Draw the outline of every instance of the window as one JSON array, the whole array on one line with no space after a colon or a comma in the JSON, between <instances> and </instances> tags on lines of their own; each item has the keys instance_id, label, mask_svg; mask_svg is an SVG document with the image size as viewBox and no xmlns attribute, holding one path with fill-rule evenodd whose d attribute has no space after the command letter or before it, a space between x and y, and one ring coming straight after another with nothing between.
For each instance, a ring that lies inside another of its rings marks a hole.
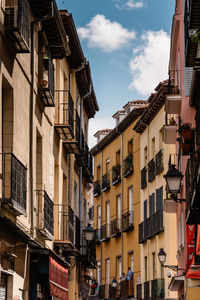
<instances>
[{"instance_id":1,"label":"window","mask_svg":"<svg viewBox=\"0 0 200 300\"><path fill-rule=\"evenodd\" d=\"M109 291L110 277L110 259L106 259L106 266L105 270L106 272L106 277L105 275L106 279L106 291L105 289L106 294L107 295L105 295L108 300L109 296Z\"/></svg>"},{"instance_id":2,"label":"window","mask_svg":"<svg viewBox=\"0 0 200 300\"><path fill-rule=\"evenodd\" d=\"M156 153L155 150L155 136L152 140L151 147L152 145L151 150L151 158L154 158Z\"/></svg>"},{"instance_id":3,"label":"window","mask_svg":"<svg viewBox=\"0 0 200 300\"><path fill-rule=\"evenodd\" d=\"M144 259L145 275L145 283L147 280L147 256L145 256Z\"/></svg>"},{"instance_id":4,"label":"window","mask_svg":"<svg viewBox=\"0 0 200 300\"><path fill-rule=\"evenodd\" d=\"M97 168L97 180L100 181L101 174L101 170L99 165Z\"/></svg>"},{"instance_id":5,"label":"window","mask_svg":"<svg viewBox=\"0 0 200 300\"><path fill-rule=\"evenodd\" d=\"M118 195L117 198L117 213L118 227L119 231L121 228L121 195Z\"/></svg>"},{"instance_id":6,"label":"window","mask_svg":"<svg viewBox=\"0 0 200 300\"><path fill-rule=\"evenodd\" d=\"M129 212L129 224L133 224L133 187L130 187L128 190L128 196L129 204L128 202Z\"/></svg>"},{"instance_id":7,"label":"window","mask_svg":"<svg viewBox=\"0 0 200 300\"><path fill-rule=\"evenodd\" d=\"M131 139L128 143L128 155L132 155L131 154L133 155L133 139Z\"/></svg>"},{"instance_id":8,"label":"window","mask_svg":"<svg viewBox=\"0 0 200 300\"><path fill-rule=\"evenodd\" d=\"M75 215L78 216L79 216L79 208L78 193L78 189L76 181L74 181L74 207Z\"/></svg>"},{"instance_id":9,"label":"window","mask_svg":"<svg viewBox=\"0 0 200 300\"><path fill-rule=\"evenodd\" d=\"M159 149L160 151L163 147L163 131L164 130L160 129L159 134Z\"/></svg>"},{"instance_id":10,"label":"window","mask_svg":"<svg viewBox=\"0 0 200 300\"><path fill-rule=\"evenodd\" d=\"M129 266L134 273L134 256L133 252L134 251L128 253L128 268Z\"/></svg>"},{"instance_id":11,"label":"window","mask_svg":"<svg viewBox=\"0 0 200 300\"><path fill-rule=\"evenodd\" d=\"M153 252L152 255L152 270L153 274L151 275L153 275L153 279L156 279L156 263L155 256L155 252Z\"/></svg>"},{"instance_id":12,"label":"window","mask_svg":"<svg viewBox=\"0 0 200 300\"><path fill-rule=\"evenodd\" d=\"M146 201L145 199L143 208L144 210L144 220L148 219L147 218L147 199Z\"/></svg>"},{"instance_id":13,"label":"window","mask_svg":"<svg viewBox=\"0 0 200 300\"><path fill-rule=\"evenodd\" d=\"M120 165L120 151L119 149L116 153L116 165Z\"/></svg>"},{"instance_id":14,"label":"window","mask_svg":"<svg viewBox=\"0 0 200 300\"><path fill-rule=\"evenodd\" d=\"M101 208L99 205L97 208L97 227L100 231L101 227Z\"/></svg>"},{"instance_id":15,"label":"window","mask_svg":"<svg viewBox=\"0 0 200 300\"><path fill-rule=\"evenodd\" d=\"M160 187L160 188L156 190L156 211L162 211L163 209L163 186Z\"/></svg>"},{"instance_id":16,"label":"window","mask_svg":"<svg viewBox=\"0 0 200 300\"><path fill-rule=\"evenodd\" d=\"M147 147L145 147L144 150L144 166L148 165L147 164L148 154L147 150L148 151Z\"/></svg>"},{"instance_id":17,"label":"window","mask_svg":"<svg viewBox=\"0 0 200 300\"><path fill-rule=\"evenodd\" d=\"M155 193L153 193L153 194L149 196L149 217L151 217L155 212Z\"/></svg>"},{"instance_id":18,"label":"window","mask_svg":"<svg viewBox=\"0 0 200 300\"><path fill-rule=\"evenodd\" d=\"M122 265L121 256L118 256L116 260L116 278L117 280L121 277L122 273Z\"/></svg>"},{"instance_id":19,"label":"window","mask_svg":"<svg viewBox=\"0 0 200 300\"><path fill-rule=\"evenodd\" d=\"M106 162L106 174L109 174L110 172L110 159L107 159Z\"/></svg>"},{"instance_id":20,"label":"window","mask_svg":"<svg viewBox=\"0 0 200 300\"><path fill-rule=\"evenodd\" d=\"M106 228L107 226L106 231L106 236L109 237L110 237L110 202L106 202Z\"/></svg>"}]
</instances>

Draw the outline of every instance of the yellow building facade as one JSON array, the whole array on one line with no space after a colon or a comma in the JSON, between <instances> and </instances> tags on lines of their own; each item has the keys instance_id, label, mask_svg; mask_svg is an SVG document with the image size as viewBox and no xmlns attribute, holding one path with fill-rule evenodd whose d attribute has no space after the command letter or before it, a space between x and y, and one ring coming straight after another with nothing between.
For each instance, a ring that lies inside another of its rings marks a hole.
<instances>
[{"instance_id":1,"label":"yellow building facade","mask_svg":"<svg viewBox=\"0 0 200 300\"><path fill-rule=\"evenodd\" d=\"M176 213L165 213L166 183L163 175L168 171L169 158L170 154L173 163L175 155L175 149L174 145L168 145L163 142L163 127L165 123L166 114L164 105L165 97L167 90L167 83L163 82L158 85L154 92L148 100L149 104L141 116L134 128L135 132L140 133L140 146L141 150L140 155L141 182L140 201L140 216L139 233L140 253L141 282L137 287L138 299L177 299L177 294L167 289L174 271L171 275L168 268L164 268L159 261L158 256L159 251L163 248L167 254L166 265L177 265L176 257L177 251Z\"/></svg>"},{"instance_id":2,"label":"yellow building facade","mask_svg":"<svg viewBox=\"0 0 200 300\"><path fill-rule=\"evenodd\" d=\"M112 130L101 130L96 133L97 143L90 151L94 158L94 227L97 233L97 244L96 248L97 262L97 271L96 275L98 281L100 297L108 299L117 296L130 297L134 296L137 281L140 280L140 247L138 243L138 225L140 221L140 135L133 132L133 127L144 109L146 101L129 101L123 110L119 111L113 116L116 120L116 127ZM133 280L121 282L116 289L111 282L115 279L119 283L122 278L123 271L127 275L129 266L134 274Z\"/></svg>"}]
</instances>

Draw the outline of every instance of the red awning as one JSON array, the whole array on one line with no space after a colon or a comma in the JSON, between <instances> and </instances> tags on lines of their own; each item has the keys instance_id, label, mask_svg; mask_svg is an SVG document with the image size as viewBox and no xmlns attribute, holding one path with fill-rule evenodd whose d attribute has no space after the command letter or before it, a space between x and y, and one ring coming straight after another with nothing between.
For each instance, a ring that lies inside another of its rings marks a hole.
<instances>
[{"instance_id":1,"label":"red awning","mask_svg":"<svg viewBox=\"0 0 200 300\"><path fill-rule=\"evenodd\" d=\"M51 296L55 296L63 300L68 300L68 269L62 266L50 255L49 258L49 272L50 290L50 294Z\"/></svg>"}]
</instances>

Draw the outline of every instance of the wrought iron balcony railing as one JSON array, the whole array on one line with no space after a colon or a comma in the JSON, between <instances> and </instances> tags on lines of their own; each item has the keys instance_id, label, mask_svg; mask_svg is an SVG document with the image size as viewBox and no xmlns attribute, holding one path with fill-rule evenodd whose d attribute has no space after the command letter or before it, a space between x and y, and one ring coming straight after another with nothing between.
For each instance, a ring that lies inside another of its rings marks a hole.
<instances>
[{"instance_id":1,"label":"wrought iron balcony railing","mask_svg":"<svg viewBox=\"0 0 200 300\"><path fill-rule=\"evenodd\" d=\"M96 268L96 253L95 242L93 241L87 242L86 239L85 235L83 233L82 240L82 246L81 244L82 250L81 255L77 258L80 263L81 261L82 266L88 268L92 269Z\"/></svg>"},{"instance_id":2,"label":"wrought iron balcony railing","mask_svg":"<svg viewBox=\"0 0 200 300\"><path fill-rule=\"evenodd\" d=\"M96 197L101 194L101 190L100 181L98 180L94 182L94 185L93 196Z\"/></svg>"},{"instance_id":3,"label":"wrought iron balcony railing","mask_svg":"<svg viewBox=\"0 0 200 300\"><path fill-rule=\"evenodd\" d=\"M148 164L148 182L151 182L155 177L155 162L154 157Z\"/></svg>"},{"instance_id":4,"label":"wrought iron balcony railing","mask_svg":"<svg viewBox=\"0 0 200 300\"><path fill-rule=\"evenodd\" d=\"M54 126L57 133L62 140L72 140L74 137L74 105L73 100L71 94L69 90L57 90L55 91L56 101L56 111L55 124Z\"/></svg>"},{"instance_id":5,"label":"wrought iron balcony railing","mask_svg":"<svg viewBox=\"0 0 200 300\"><path fill-rule=\"evenodd\" d=\"M150 217L146 219L141 223L139 225L139 243L143 243L147 241L147 239L150 239L156 235L164 231L163 220L163 211L161 210L155 213Z\"/></svg>"},{"instance_id":6,"label":"wrought iron balcony railing","mask_svg":"<svg viewBox=\"0 0 200 300\"><path fill-rule=\"evenodd\" d=\"M25 166L21 163L13 153L5 153L3 156L3 193L2 191L3 199L3 203L7 205L11 208L12 213L19 215L23 214L26 215L27 197L27 170Z\"/></svg>"},{"instance_id":7,"label":"wrought iron balcony railing","mask_svg":"<svg viewBox=\"0 0 200 300\"><path fill-rule=\"evenodd\" d=\"M125 159L123 162L123 177L125 178L132 174L133 172L133 158L132 154L129 154Z\"/></svg>"},{"instance_id":8,"label":"wrought iron balcony railing","mask_svg":"<svg viewBox=\"0 0 200 300\"><path fill-rule=\"evenodd\" d=\"M144 282L144 299L145 299L149 300L150 298L150 283L151 282L148 281Z\"/></svg>"},{"instance_id":9,"label":"wrought iron balcony railing","mask_svg":"<svg viewBox=\"0 0 200 300\"><path fill-rule=\"evenodd\" d=\"M111 236L114 237L120 234L121 230L121 220L117 218L111 221Z\"/></svg>"},{"instance_id":10,"label":"wrought iron balcony railing","mask_svg":"<svg viewBox=\"0 0 200 300\"><path fill-rule=\"evenodd\" d=\"M75 218L75 245L78 251L79 250L80 252L80 233L81 225L80 220L76 215Z\"/></svg>"},{"instance_id":11,"label":"wrought iron balcony railing","mask_svg":"<svg viewBox=\"0 0 200 300\"><path fill-rule=\"evenodd\" d=\"M133 211L129 211L129 210L125 212L122 215L122 231L125 232L130 230L134 228L133 223Z\"/></svg>"},{"instance_id":12,"label":"wrought iron balcony railing","mask_svg":"<svg viewBox=\"0 0 200 300\"><path fill-rule=\"evenodd\" d=\"M141 171L141 189L144 189L147 185L147 170L146 165Z\"/></svg>"},{"instance_id":13,"label":"wrought iron balcony railing","mask_svg":"<svg viewBox=\"0 0 200 300\"><path fill-rule=\"evenodd\" d=\"M161 279L156 279L151 281L151 299L154 300L161 299L165 299L165 280L160 278Z\"/></svg>"},{"instance_id":14,"label":"wrought iron balcony railing","mask_svg":"<svg viewBox=\"0 0 200 300\"><path fill-rule=\"evenodd\" d=\"M111 224L107 223L101 226L101 239L102 241L106 241L106 240L110 239L110 225Z\"/></svg>"},{"instance_id":15,"label":"wrought iron balcony railing","mask_svg":"<svg viewBox=\"0 0 200 300\"><path fill-rule=\"evenodd\" d=\"M162 149L156 154L155 161L156 175L157 175L164 170L163 161L163 153Z\"/></svg>"},{"instance_id":16,"label":"wrought iron balcony railing","mask_svg":"<svg viewBox=\"0 0 200 300\"><path fill-rule=\"evenodd\" d=\"M44 237L51 240L53 239L54 231L54 206L53 202L49 197L46 192L47 191L42 190L38 190L36 191L37 195L38 210L37 213L37 228Z\"/></svg>"},{"instance_id":17,"label":"wrought iron balcony railing","mask_svg":"<svg viewBox=\"0 0 200 300\"><path fill-rule=\"evenodd\" d=\"M14 44L16 49L18 53L29 53L30 51L29 45L30 25L30 10L29 6L28 1L24 0L8 0L6 1L5 10L5 17L4 24L5 28Z\"/></svg>"},{"instance_id":18,"label":"wrought iron balcony railing","mask_svg":"<svg viewBox=\"0 0 200 300\"><path fill-rule=\"evenodd\" d=\"M110 189L110 173L108 173L102 176L102 192L104 192Z\"/></svg>"},{"instance_id":19,"label":"wrought iron balcony railing","mask_svg":"<svg viewBox=\"0 0 200 300\"><path fill-rule=\"evenodd\" d=\"M86 142L84 142L84 150L83 157L83 161L82 165L79 161L80 166L81 164L83 167L83 173L84 177L88 182L92 183L93 181L93 157L89 151L89 148ZM81 157L76 156L77 159L80 160Z\"/></svg>"},{"instance_id":20,"label":"wrought iron balcony railing","mask_svg":"<svg viewBox=\"0 0 200 300\"><path fill-rule=\"evenodd\" d=\"M81 128L80 118L78 113L77 110L75 110L74 115L74 135L75 135L74 139L70 140L65 140L63 141L63 145L68 154L69 153L70 153L83 156L84 150L84 136L83 131Z\"/></svg>"},{"instance_id":21,"label":"wrought iron balcony railing","mask_svg":"<svg viewBox=\"0 0 200 300\"><path fill-rule=\"evenodd\" d=\"M119 165L115 165L117 166L113 166L112 171L112 185L115 185L119 183L120 181L121 183L121 166Z\"/></svg>"},{"instance_id":22,"label":"wrought iron balcony railing","mask_svg":"<svg viewBox=\"0 0 200 300\"><path fill-rule=\"evenodd\" d=\"M54 66L50 51L49 53L39 53L38 66L39 87L39 93L44 105L45 106L49 107L53 107L55 106L54 97Z\"/></svg>"},{"instance_id":23,"label":"wrought iron balcony railing","mask_svg":"<svg viewBox=\"0 0 200 300\"><path fill-rule=\"evenodd\" d=\"M185 36L185 51L186 63L186 67L194 67L196 59L197 49L197 47L198 43L194 42L191 37L191 36L196 34L200 27L200 21L198 15L199 17L200 11L200 4L198 0L188 0L190 1L185 1L185 12L184 16Z\"/></svg>"},{"instance_id":24,"label":"wrought iron balcony railing","mask_svg":"<svg viewBox=\"0 0 200 300\"><path fill-rule=\"evenodd\" d=\"M54 215L55 221L58 226L57 231L55 231L55 241L62 241L67 243L69 242L75 245L75 217L73 209L68 205L64 205L60 204L60 205L55 204L54 207Z\"/></svg>"}]
</instances>

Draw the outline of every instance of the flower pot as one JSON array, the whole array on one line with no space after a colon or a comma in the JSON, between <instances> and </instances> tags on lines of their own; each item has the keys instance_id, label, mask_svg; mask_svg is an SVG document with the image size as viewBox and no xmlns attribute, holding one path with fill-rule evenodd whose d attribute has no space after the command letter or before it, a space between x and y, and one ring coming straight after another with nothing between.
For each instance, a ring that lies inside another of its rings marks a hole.
<instances>
[{"instance_id":1,"label":"flower pot","mask_svg":"<svg viewBox=\"0 0 200 300\"><path fill-rule=\"evenodd\" d=\"M191 141L192 140L193 132L192 134L192 129L191 128L189 129L181 129L180 132L182 136L184 142L186 142L186 143Z\"/></svg>"},{"instance_id":2,"label":"flower pot","mask_svg":"<svg viewBox=\"0 0 200 300\"><path fill-rule=\"evenodd\" d=\"M182 155L189 155L190 151L190 144L180 143L180 146L182 151Z\"/></svg>"}]
</instances>

